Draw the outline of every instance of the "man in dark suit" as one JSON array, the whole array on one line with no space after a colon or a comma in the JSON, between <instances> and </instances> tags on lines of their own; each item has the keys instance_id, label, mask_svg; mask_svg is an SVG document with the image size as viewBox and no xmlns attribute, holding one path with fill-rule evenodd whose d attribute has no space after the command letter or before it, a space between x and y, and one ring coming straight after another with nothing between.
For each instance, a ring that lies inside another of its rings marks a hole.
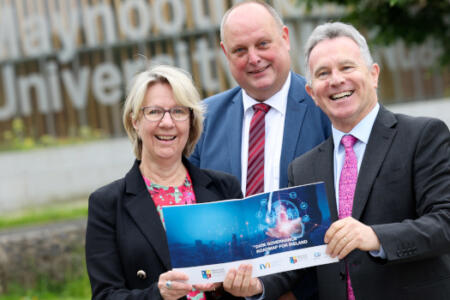
<instances>
[{"instance_id":1,"label":"man in dark suit","mask_svg":"<svg viewBox=\"0 0 450 300\"><path fill-rule=\"evenodd\" d=\"M262 1L246 1L235 5L223 16L221 27L221 46L226 57L232 74L239 86L204 100L207 110L203 133L193 153L190 157L190 161L199 167L218 170L232 174L241 181L242 190L246 195L248 145L250 121L253 115L252 104L263 103L270 105L265 121L265 142L264 191L266 192L287 186L287 169L289 162L318 144L330 135L330 124L328 119L315 105L305 90L305 78L290 71L289 40L288 29L274 9Z\"/></svg>"},{"instance_id":2,"label":"man in dark suit","mask_svg":"<svg viewBox=\"0 0 450 300\"><path fill-rule=\"evenodd\" d=\"M332 123L332 137L291 163L288 174L290 186L320 181L325 181L332 216L336 221L330 227L325 236L328 255L339 258L341 262L316 267L320 299L393 299L448 299L450 294L450 134L446 125L440 120L422 117L418 118L392 113L379 104L376 91L378 83L379 67L372 60L366 41L354 27L339 22L324 24L316 28L307 42L305 51L309 82L306 88L316 103L329 117ZM227 278L224 286L232 292L247 296L258 294L264 290L263 299L274 299L292 284L301 279L302 271L282 273L257 279L249 279L248 268L242 267L236 276ZM353 140L354 145L341 145L349 139Z\"/></svg>"}]
</instances>

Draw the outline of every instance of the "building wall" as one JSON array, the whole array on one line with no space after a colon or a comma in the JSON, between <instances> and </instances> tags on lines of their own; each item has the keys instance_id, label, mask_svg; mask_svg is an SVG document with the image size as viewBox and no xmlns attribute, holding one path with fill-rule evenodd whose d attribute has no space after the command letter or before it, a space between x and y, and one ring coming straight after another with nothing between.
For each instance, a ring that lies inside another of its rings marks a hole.
<instances>
[{"instance_id":1,"label":"building wall","mask_svg":"<svg viewBox=\"0 0 450 300\"><path fill-rule=\"evenodd\" d=\"M87 195L102 185L124 176L134 161L134 157L131 145L127 138L117 138L71 146L55 147L47 149L20 152L0 153L0 207L0 215L18 209L36 207L45 203L72 200L82 198L87 199Z\"/></svg>"}]
</instances>

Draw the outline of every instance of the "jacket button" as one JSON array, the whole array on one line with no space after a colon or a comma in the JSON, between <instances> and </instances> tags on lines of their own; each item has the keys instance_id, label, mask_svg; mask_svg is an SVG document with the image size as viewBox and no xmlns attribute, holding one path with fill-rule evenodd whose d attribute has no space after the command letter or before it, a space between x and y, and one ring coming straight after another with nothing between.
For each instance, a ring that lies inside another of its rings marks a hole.
<instances>
[{"instance_id":1,"label":"jacket button","mask_svg":"<svg viewBox=\"0 0 450 300\"><path fill-rule=\"evenodd\" d=\"M147 277L146 272L143 270L138 270L137 273L137 277L140 279L146 279Z\"/></svg>"}]
</instances>

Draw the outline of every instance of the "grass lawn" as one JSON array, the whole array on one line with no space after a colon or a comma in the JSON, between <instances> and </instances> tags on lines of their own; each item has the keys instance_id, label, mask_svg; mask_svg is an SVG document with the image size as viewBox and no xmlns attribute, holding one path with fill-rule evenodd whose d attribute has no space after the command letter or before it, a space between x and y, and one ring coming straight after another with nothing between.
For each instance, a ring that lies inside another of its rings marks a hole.
<instances>
[{"instance_id":1,"label":"grass lawn","mask_svg":"<svg viewBox=\"0 0 450 300\"><path fill-rule=\"evenodd\" d=\"M41 225L57 221L69 220L87 217L88 205L86 199L61 203L47 204L37 207L27 209L7 214L0 214L0 230L23 226Z\"/></svg>"},{"instance_id":2,"label":"grass lawn","mask_svg":"<svg viewBox=\"0 0 450 300\"><path fill-rule=\"evenodd\" d=\"M7 294L0 295L0 300L87 300L91 299L91 294L89 280L87 274L83 274L83 276L69 280L64 284L56 285L45 279L42 279L35 288L29 290L25 290L21 287L16 285L11 286Z\"/></svg>"}]
</instances>

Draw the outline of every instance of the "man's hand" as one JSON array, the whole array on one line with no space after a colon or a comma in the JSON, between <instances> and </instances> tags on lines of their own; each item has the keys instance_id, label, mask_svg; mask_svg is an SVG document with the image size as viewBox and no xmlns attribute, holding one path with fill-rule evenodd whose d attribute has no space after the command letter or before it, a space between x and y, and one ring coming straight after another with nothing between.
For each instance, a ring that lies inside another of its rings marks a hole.
<instances>
[{"instance_id":1,"label":"man's hand","mask_svg":"<svg viewBox=\"0 0 450 300\"><path fill-rule=\"evenodd\" d=\"M358 249L364 251L376 251L380 249L380 243L377 236L371 227L366 225L351 217L347 217L333 223L327 231L325 235L324 242L328 244L326 252L329 255L334 258L336 256L340 259L342 259L355 249Z\"/></svg>"},{"instance_id":2,"label":"man's hand","mask_svg":"<svg viewBox=\"0 0 450 300\"><path fill-rule=\"evenodd\" d=\"M260 294L263 292L262 286L260 280L257 278L252 278L252 266L248 264L243 264L239 266L238 270L234 269L229 270L223 283L223 286L226 291L237 297L249 297Z\"/></svg>"}]
</instances>

